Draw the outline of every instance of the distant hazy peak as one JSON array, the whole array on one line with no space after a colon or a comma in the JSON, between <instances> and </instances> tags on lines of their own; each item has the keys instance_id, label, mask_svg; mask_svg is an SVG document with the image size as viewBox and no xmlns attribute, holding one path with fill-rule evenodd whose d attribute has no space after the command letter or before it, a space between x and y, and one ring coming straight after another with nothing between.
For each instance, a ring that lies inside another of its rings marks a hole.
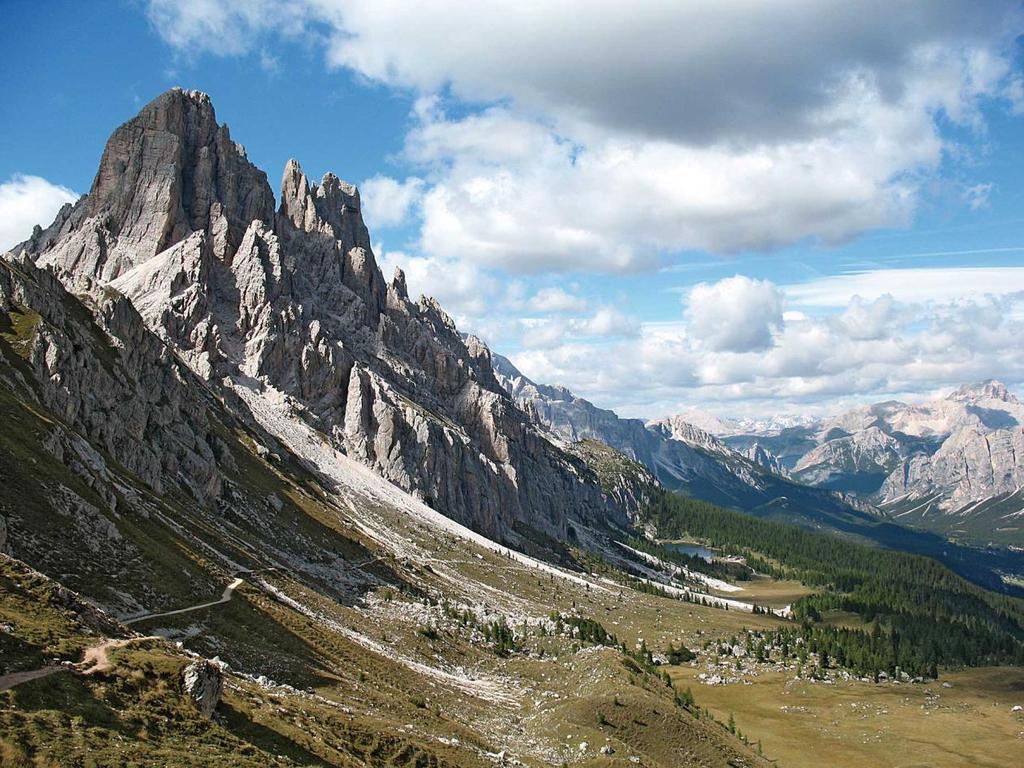
<instances>
[{"instance_id":1,"label":"distant hazy peak","mask_svg":"<svg viewBox=\"0 0 1024 768\"><path fill-rule=\"evenodd\" d=\"M949 395L947 399L957 401L972 403L984 400L995 400L1015 404L1019 403L1018 399L1011 393L1003 383L995 379L990 379L985 381L969 385L962 386Z\"/></svg>"}]
</instances>

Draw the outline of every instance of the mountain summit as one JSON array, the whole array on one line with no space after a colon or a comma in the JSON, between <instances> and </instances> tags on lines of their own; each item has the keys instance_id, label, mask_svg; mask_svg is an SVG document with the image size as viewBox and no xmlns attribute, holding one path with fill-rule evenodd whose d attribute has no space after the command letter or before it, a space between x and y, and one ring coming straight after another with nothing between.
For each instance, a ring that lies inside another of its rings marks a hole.
<instances>
[{"instance_id":1,"label":"mountain summit","mask_svg":"<svg viewBox=\"0 0 1024 768\"><path fill-rule=\"evenodd\" d=\"M964 385L949 395L948 399L956 401L975 403L986 400L995 400L1012 404L1019 404L1018 399L1010 393L1006 385L996 379L992 379L971 385Z\"/></svg>"},{"instance_id":2,"label":"mountain summit","mask_svg":"<svg viewBox=\"0 0 1024 768\"><path fill-rule=\"evenodd\" d=\"M70 290L115 293L128 297L147 323L201 379L244 397L261 390L278 391L345 452L452 517L490 535L517 538L516 530L537 530L564 538L571 519L585 523L622 516L622 510L612 509L580 462L544 438L494 379L489 349L475 337L462 338L450 317L431 299L409 300L401 271L388 283L375 262L357 188L328 173L319 183L311 182L294 159L284 169L277 209L265 174L250 163L225 126L218 124L208 95L174 88L155 99L109 137L91 191L14 250L55 272Z\"/></svg>"}]
</instances>

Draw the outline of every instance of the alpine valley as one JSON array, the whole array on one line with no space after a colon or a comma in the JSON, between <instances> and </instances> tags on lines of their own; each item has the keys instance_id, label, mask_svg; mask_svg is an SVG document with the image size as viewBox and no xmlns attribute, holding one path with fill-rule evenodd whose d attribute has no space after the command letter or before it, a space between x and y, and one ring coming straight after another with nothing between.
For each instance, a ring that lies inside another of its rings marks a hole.
<instances>
[{"instance_id":1,"label":"alpine valley","mask_svg":"<svg viewBox=\"0 0 1024 768\"><path fill-rule=\"evenodd\" d=\"M1024 405L995 380L919 404L884 403L814 422L761 427L722 419L622 419L559 387L535 383L474 336L463 334L436 300L410 298L402 271L387 279L376 264L357 189L329 173L316 183L289 160L276 195L201 92L173 88L111 134L89 192L0 258L0 765L337 766L751 766L1010 765L1021 749L1024 698Z\"/></svg>"}]
</instances>

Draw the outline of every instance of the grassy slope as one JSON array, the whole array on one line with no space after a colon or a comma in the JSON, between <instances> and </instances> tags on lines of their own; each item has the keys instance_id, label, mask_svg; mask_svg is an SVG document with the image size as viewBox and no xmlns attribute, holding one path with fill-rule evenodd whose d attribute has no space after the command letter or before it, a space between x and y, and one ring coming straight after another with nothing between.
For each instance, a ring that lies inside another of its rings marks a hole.
<instances>
[{"instance_id":1,"label":"grassy slope","mask_svg":"<svg viewBox=\"0 0 1024 768\"><path fill-rule=\"evenodd\" d=\"M105 507L97 493L41 446L51 431L64 425L6 386L0 390L0 405L10 426L0 436L5 476L0 495L16 550L30 555L39 568L104 602L111 586L139 596L151 610L173 609L217 597L229 575L219 552L248 567L279 566L264 575L269 584L312 608L312 615L287 606L251 578L228 604L132 627L146 634L158 631L207 656L219 655L245 675L233 676L216 722L204 721L181 692L178 674L188 659L172 645L155 643L118 650L111 673L87 677L61 672L0 694L0 728L4 763L69 765L92 759L93 764L278 764L474 765L489 761L485 754L508 750L527 764L613 762L637 756L644 765L720 765L737 758L756 765L756 757L715 723L697 718L674 703L672 691L657 677L625 666L619 650L590 651L569 636L551 637L535 626L522 636L520 652L503 659L481 644L480 627L501 615L514 627L523 615L540 622L552 611L577 612L603 622L632 648L642 637L656 649L672 640L695 642L717 612L623 589L601 592L547 576L454 538L440 535L385 507L373 512L421 553L410 561L383 550L359 532L353 511L320 496L312 479L288 458L273 466L257 456L247 436L224 428L236 467L237 491L259 501L272 493L284 502L280 511L264 506L256 519L199 509L174 495L158 499L108 461L119 481L133 488L148 513L108 515L119 536L114 550L84 546L76 514L64 515L49 500L63 486L99 510ZM98 632L75 623L74 612L47 611L46 602L23 594L28 582L6 573L0 587L5 659L18 655L16 668L30 668L54 656L73 660ZM453 622L443 605L469 607L482 616L475 626ZM479 693L457 681L463 676L486 680L505 697L496 703L489 688ZM339 578L339 570L380 557L379 561ZM288 687L259 685L246 675L262 675ZM607 742L616 751L609 756L597 752ZM421 632L425 626L440 628L433 638ZM338 627L367 635L354 638ZM725 617L738 628L739 615Z\"/></svg>"}]
</instances>

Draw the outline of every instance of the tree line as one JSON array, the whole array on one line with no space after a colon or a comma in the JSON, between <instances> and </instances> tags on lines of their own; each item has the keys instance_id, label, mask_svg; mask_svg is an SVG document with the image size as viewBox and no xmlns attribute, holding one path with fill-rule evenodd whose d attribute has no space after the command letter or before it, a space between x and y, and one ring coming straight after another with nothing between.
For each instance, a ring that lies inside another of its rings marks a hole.
<instances>
[{"instance_id":1,"label":"tree line","mask_svg":"<svg viewBox=\"0 0 1024 768\"><path fill-rule=\"evenodd\" d=\"M646 511L646 519L655 524L661 538L696 538L724 551L743 555L754 570L779 578L795 578L818 591L793 603L794 617L802 623L803 645L810 651L823 652L837 663L865 675L883 671L894 672L896 667L912 675L935 675L938 666L973 666L997 663L1024 664L1024 601L980 588L931 558L864 545L727 510L704 502L664 492L656 494ZM821 620L829 610L857 614L864 628L831 626Z\"/></svg>"}]
</instances>

